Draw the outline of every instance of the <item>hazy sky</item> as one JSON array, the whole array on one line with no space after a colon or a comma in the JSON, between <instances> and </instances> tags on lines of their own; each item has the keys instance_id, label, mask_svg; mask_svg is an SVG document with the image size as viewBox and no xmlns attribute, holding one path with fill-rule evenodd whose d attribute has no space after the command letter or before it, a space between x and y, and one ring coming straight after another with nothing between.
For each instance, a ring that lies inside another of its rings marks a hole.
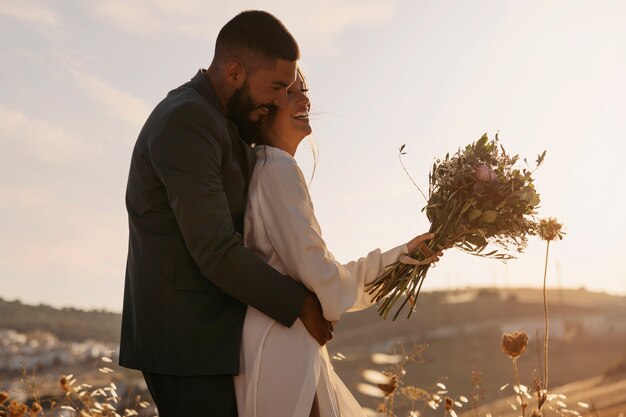
<instances>
[{"instance_id":1,"label":"hazy sky","mask_svg":"<svg viewBox=\"0 0 626 417\"><path fill-rule=\"evenodd\" d=\"M215 36L223 24L242 9L263 8L279 17L299 41L315 117L311 124L321 153L311 191L327 243L338 259L348 262L375 247L390 248L429 228L421 199L398 163L398 146L407 144L405 164L417 182L425 187L432 160L475 140L484 132L499 133L506 150L533 159L547 149L546 164L535 174L542 199L541 217L556 216L566 224L567 238L553 245L549 283L626 294L625 156L626 152L626 1L415 1L337 0L248 2L203 0L90 0L54 2L0 0L0 254L1 298L120 310L128 239L124 195L131 151L142 123L155 104L211 61ZM541 286L545 244L533 239L526 254L506 265L451 250L427 278L424 290L471 285ZM304 143L297 155L306 176L311 173L311 151Z\"/></svg>"}]
</instances>

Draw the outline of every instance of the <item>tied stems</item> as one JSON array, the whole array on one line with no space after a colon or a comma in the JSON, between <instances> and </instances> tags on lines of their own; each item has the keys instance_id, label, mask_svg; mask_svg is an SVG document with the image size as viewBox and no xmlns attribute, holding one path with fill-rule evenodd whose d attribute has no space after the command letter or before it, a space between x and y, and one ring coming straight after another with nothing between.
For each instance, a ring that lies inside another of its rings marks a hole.
<instances>
[{"instance_id":1,"label":"tied stems","mask_svg":"<svg viewBox=\"0 0 626 417\"><path fill-rule=\"evenodd\" d=\"M431 266L430 264L420 265L412 265L396 262L388 267L379 277L367 286L368 293L373 296L373 301L378 304L378 312L385 320L396 303L402 296L406 297L393 316L392 320L396 320L405 306L409 304L407 319L412 315L425 278ZM468 232L467 228L463 228L455 234L448 228L457 227L448 221L445 225L437 225L434 221L431 225L429 232L435 232L435 237L424 244L435 254L444 248L450 248L463 239L463 234ZM424 261L427 256L417 249L409 255L418 261ZM443 239L447 235L451 237Z\"/></svg>"},{"instance_id":2,"label":"tied stems","mask_svg":"<svg viewBox=\"0 0 626 417\"><path fill-rule=\"evenodd\" d=\"M374 294L373 301L379 303L378 312L383 318L387 318L394 305L403 296L407 296L393 316L395 321L407 303L410 303L407 316L408 319L414 310L415 306L415 302L419 295L424 280L430 267L430 264L420 265L410 265L397 262L391 266L380 276L368 286L368 294ZM430 250L436 253L443 245L436 237L426 244ZM424 261L426 257L419 249L409 255L419 261Z\"/></svg>"}]
</instances>

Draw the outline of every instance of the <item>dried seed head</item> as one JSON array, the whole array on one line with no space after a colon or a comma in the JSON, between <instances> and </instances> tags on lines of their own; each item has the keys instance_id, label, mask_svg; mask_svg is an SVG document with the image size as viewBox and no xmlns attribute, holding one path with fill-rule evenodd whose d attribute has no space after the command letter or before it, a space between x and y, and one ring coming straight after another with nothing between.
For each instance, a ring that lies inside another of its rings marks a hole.
<instances>
[{"instance_id":1,"label":"dried seed head","mask_svg":"<svg viewBox=\"0 0 626 417\"><path fill-rule=\"evenodd\" d=\"M36 416L43 411L42 407L39 402L34 402L31 406L31 411L30 409L31 415L32 417Z\"/></svg>"},{"instance_id":2,"label":"dried seed head","mask_svg":"<svg viewBox=\"0 0 626 417\"><path fill-rule=\"evenodd\" d=\"M386 383L381 383L377 384L378 388L379 388L384 392L386 397L389 396L393 394L397 388L398 384L398 376L390 372L383 372L384 375L388 378L388 382Z\"/></svg>"},{"instance_id":3,"label":"dried seed head","mask_svg":"<svg viewBox=\"0 0 626 417\"><path fill-rule=\"evenodd\" d=\"M402 395L413 401L417 400L422 397L428 396L429 394L424 390L420 388L410 385L412 386L407 386L402 388L401 391Z\"/></svg>"},{"instance_id":4,"label":"dried seed head","mask_svg":"<svg viewBox=\"0 0 626 417\"><path fill-rule=\"evenodd\" d=\"M531 416L532 417L542 417L542 414L540 410L535 409L535 410L532 411Z\"/></svg>"},{"instance_id":5,"label":"dried seed head","mask_svg":"<svg viewBox=\"0 0 626 417\"><path fill-rule=\"evenodd\" d=\"M0 405L1 405L8 400L9 396L9 394L5 391L1 391L0 394Z\"/></svg>"},{"instance_id":6,"label":"dried seed head","mask_svg":"<svg viewBox=\"0 0 626 417\"><path fill-rule=\"evenodd\" d=\"M526 332L520 331L516 331L512 333L505 333L502 338L501 347L504 353L505 353L512 358L516 358L520 356L524 351L527 347L529 338Z\"/></svg>"},{"instance_id":7,"label":"dried seed head","mask_svg":"<svg viewBox=\"0 0 626 417\"><path fill-rule=\"evenodd\" d=\"M471 373L472 377L472 381L475 386L476 386L480 385L482 378L482 372L473 369Z\"/></svg>"},{"instance_id":8,"label":"dried seed head","mask_svg":"<svg viewBox=\"0 0 626 417\"><path fill-rule=\"evenodd\" d=\"M29 411L29 407L27 405L20 403L16 401L11 401L8 407L8 411L10 416L13 417L25 417L27 412Z\"/></svg>"},{"instance_id":9,"label":"dried seed head","mask_svg":"<svg viewBox=\"0 0 626 417\"><path fill-rule=\"evenodd\" d=\"M68 393L71 391L71 387L69 383L69 381L67 377L64 376L60 378L59 383L64 392Z\"/></svg>"},{"instance_id":10,"label":"dried seed head","mask_svg":"<svg viewBox=\"0 0 626 417\"><path fill-rule=\"evenodd\" d=\"M556 218L551 217L546 219L541 219L539 223L539 235L542 239L547 241L551 241L557 239L562 240L564 234L561 229L563 225L558 222Z\"/></svg>"},{"instance_id":11,"label":"dried seed head","mask_svg":"<svg viewBox=\"0 0 626 417\"><path fill-rule=\"evenodd\" d=\"M450 410L453 408L454 403L453 399L449 397L445 397L445 409L449 411Z\"/></svg>"}]
</instances>

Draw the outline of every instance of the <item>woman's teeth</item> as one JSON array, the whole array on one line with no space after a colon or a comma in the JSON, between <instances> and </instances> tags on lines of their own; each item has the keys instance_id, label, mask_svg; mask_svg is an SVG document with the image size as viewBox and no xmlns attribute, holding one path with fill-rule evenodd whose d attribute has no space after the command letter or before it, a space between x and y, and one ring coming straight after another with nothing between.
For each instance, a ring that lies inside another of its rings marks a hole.
<instances>
[{"instance_id":1,"label":"woman's teeth","mask_svg":"<svg viewBox=\"0 0 626 417\"><path fill-rule=\"evenodd\" d=\"M307 119L308 119L308 112L304 111L300 111L302 112L298 112L292 115L292 117L298 120Z\"/></svg>"}]
</instances>

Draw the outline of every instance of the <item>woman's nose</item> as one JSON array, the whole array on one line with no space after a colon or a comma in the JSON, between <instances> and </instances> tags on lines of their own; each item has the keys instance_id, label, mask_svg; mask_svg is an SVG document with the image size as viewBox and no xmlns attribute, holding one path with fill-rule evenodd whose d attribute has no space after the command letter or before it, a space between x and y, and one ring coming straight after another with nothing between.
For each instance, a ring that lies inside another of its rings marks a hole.
<instances>
[{"instance_id":1,"label":"woman's nose","mask_svg":"<svg viewBox=\"0 0 626 417\"><path fill-rule=\"evenodd\" d=\"M306 103L307 106L310 105L310 101L308 96L303 92L302 91L298 91L297 101L299 105L300 104Z\"/></svg>"}]
</instances>

